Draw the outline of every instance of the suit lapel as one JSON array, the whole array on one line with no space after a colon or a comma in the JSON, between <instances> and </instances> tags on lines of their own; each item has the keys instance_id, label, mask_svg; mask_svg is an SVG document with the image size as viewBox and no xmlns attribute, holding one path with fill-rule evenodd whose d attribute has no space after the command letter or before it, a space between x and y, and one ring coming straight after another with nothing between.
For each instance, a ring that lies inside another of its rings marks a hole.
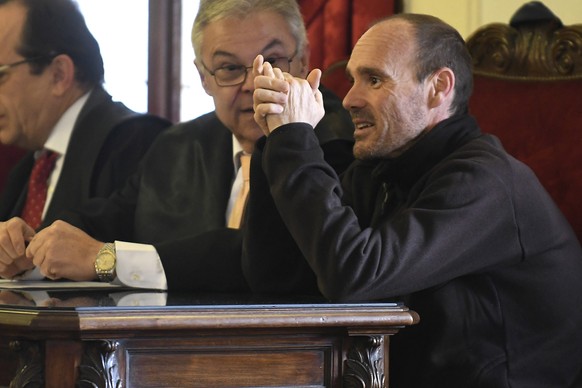
<instances>
[{"instance_id":1,"label":"suit lapel","mask_svg":"<svg viewBox=\"0 0 582 388\"><path fill-rule=\"evenodd\" d=\"M85 199L91 197L91 184L94 173L96 161L107 137L116 124L126 118L137 114L127 109L122 103L113 103L110 96L100 87L95 87L75 123L67 149L59 180L43 222L43 226L52 223L58 216L58 209L77 207Z\"/></svg>"}]
</instances>

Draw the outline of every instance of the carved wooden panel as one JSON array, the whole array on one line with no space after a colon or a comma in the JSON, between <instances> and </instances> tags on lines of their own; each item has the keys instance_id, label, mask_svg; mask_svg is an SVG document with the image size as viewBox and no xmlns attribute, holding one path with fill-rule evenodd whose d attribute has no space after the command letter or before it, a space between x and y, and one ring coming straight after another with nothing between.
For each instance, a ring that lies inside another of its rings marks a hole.
<instances>
[{"instance_id":1,"label":"carved wooden panel","mask_svg":"<svg viewBox=\"0 0 582 388\"><path fill-rule=\"evenodd\" d=\"M369 337L357 337L354 342L348 353L347 358L344 363L343 384L344 388L383 388L386 386L384 365L386 360L384 359L386 347L382 336L371 336Z\"/></svg>"},{"instance_id":2,"label":"carved wooden panel","mask_svg":"<svg viewBox=\"0 0 582 388\"><path fill-rule=\"evenodd\" d=\"M26 387L29 388L41 388L45 386L44 373L44 362L43 349L40 342L30 341L11 341L10 346L11 350L17 355L18 361L18 365L15 376L10 383L10 388Z\"/></svg>"},{"instance_id":3,"label":"carved wooden panel","mask_svg":"<svg viewBox=\"0 0 582 388\"><path fill-rule=\"evenodd\" d=\"M259 386L272 387L326 387L337 386L332 380L339 380L338 360L341 360L340 343L334 337L293 335L263 336L227 336L221 337L177 338L162 341L150 340L132 340L124 342L124 351L123 362L127 387L183 386L187 380L189 387L255 387Z\"/></svg>"},{"instance_id":4,"label":"carved wooden panel","mask_svg":"<svg viewBox=\"0 0 582 388\"><path fill-rule=\"evenodd\" d=\"M92 388L96 387L105 388L117 388L123 386L119 374L118 361L116 357L116 351L119 345L117 341L104 341L90 341L85 343L85 349L79 371L79 377L76 386L80 388Z\"/></svg>"},{"instance_id":5,"label":"carved wooden panel","mask_svg":"<svg viewBox=\"0 0 582 388\"><path fill-rule=\"evenodd\" d=\"M8 340L19 340L12 345L21 360L16 375L10 372L11 388L29 387L68 388L90 387L141 388L166 386L179 387L269 387L336 388L347 386L372 388L385 386L388 379L387 359L388 351L387 336L419 321L418 315L403 306L395 304L297 304L241 305L233 304L127 308L123 307L80 307L76 309L0 307L0 333Z\"/></svg>"},{"instance_id":6,"label":"carved wooden panel","mask_svg":"<svg viewBox=\"0 0 582 388\"><path fill-rule=\"evenodd\" d=\"M557 20L524 23L514 27L508 24L494 23L483 27L470 36L466 43L473 60L475 74L496 77L518 79L535 79L546 80L577 78L582 78L582 24L564 26Z\"/></svg>"}]
</instances>

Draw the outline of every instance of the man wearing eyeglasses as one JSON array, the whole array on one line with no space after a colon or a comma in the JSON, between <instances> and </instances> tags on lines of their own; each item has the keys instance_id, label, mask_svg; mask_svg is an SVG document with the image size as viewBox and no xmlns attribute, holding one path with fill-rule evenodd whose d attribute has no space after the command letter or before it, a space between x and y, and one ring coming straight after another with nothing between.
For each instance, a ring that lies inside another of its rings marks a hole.
<instances>
[{"instance_id":1,"label":"man wearing eyeglasses","mask_svg":"<svg viewBox=\"0 0 582 388\"><path fill-rule=\"evenodd\" d=\"M120 103L113 101L103 88L103 63L98 44L87 28L77 5L70 0L0 0L0 143L21 147L30 151L12 171L0 199L0 276L11 278L32 266L23 256L26 242L40 229L50 224L63 213L79 207L91 198L105 198L124 183L154 139L170 123L159 118L133 112Z\"/></svg>"},{"instance_id":2,"label":"man wearing eyeglasses","mask_svg":"<svg viewBox=\"0 0 582 388\"><path fill-rule=\"evenodd\" d=\"M27 252L44 275L56 279L90 280L98 278L108 281L113 279L127 286L163 289L188 289L214 291L240 291L248 289L240 264L242 237L240 219L231 224L243 183L244 158L252 153L256 142L264 134L254 120L252 63L258 53L273 65L299 77L305 77L308 71L309 49L302 18L296 0L203 0L194 24L192 38L196 57L195 64L206 92L214 98L215 111L174 127L159 137L146 157L139 173L133 176L123 190L114 194L106 204L87 209L80 217L67 219L82 228L78 229L64 222L57 222L37 235L31 242ZM315 130L322 154L336 171L340 172L352 161L353 125L340 100L323 88L326 116ZM265 203L265 211L277 211L271 204ZM129 242L147 243L152 245L133 244ZM89 238L81 229L94 237Z\"/></svg>"}]
</instances>

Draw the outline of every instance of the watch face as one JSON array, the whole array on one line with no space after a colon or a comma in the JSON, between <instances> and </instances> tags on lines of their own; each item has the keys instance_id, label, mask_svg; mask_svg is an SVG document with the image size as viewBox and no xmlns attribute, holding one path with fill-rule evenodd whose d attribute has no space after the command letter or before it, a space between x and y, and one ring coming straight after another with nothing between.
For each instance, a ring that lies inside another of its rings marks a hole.
<instances>
[{"instance_id":1,"label":"watch face","mask_svg":"<svg viewBox=\"0 0 582 388\"><path fill-rule=\"evenodd\" d=\"M97 259L97 265L100 270L104 270L107 271L113 269L115 266L115 257L110 253L105 253L100 255Z\"/></svg>"}]
</instances>

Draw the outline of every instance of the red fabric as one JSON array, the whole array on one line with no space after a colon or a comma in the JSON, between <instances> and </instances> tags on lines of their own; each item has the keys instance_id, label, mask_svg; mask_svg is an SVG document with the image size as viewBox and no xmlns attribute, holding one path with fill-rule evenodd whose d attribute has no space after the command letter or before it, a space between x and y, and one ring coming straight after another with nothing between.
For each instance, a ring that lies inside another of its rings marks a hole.
<instances>
[{"instance_id":1,"label":"red fabric","mask_svg":"<svg viewBox=\"0 0 582 388\"><path fill-rule=\"evenodd\" d=\"M329 87L342 98L349 87L344 75L344 66L334 66L348 59L352 49L359 38L368 28L373 21L394 14L395 0L298 0L306 24L310 48L310 68L319 68L324 71L332 67L338 71L331 74L325 80L325 85Z\"/></svg>"},{"instance_id":2,"label":"red fabric","mask_svg":"<svg viewBox=\"0 0 582 388\"><path fill-rule=\"evenodd\" d=\"M0 192L3 191L8 174L15 164L21 159L25 152L24 150L14 147L0 144Z\"/></svg>"},{"instance_id":3,"label":"red fabric","mask_svg":"<svg viewBox=\"0 0 582 388\"><path fill-rule=\"evenodd\" d=\"M55 165L58 154L51 152L45 152L36 160L29 179L26 202L22 213L22 217L25 222L35 230L40 226L47 195L48 183L48 179Z\"/></svg>"},{"instance_id":4,"label":"red fabric","mask_svg":"<svg viewBox=\"0 0 582 388\"><path fill-rule=\"evenodd\" d=\"M582 80L571 81L533 82L507 81L476 76L474 93L470 105L471 112L478 120L483 131L494 134L500 138L508 152L531 167L572 225L579 239L582 240L582 168L582 117L579 100L582 93Z\"/></svg>"}]
</instances>

